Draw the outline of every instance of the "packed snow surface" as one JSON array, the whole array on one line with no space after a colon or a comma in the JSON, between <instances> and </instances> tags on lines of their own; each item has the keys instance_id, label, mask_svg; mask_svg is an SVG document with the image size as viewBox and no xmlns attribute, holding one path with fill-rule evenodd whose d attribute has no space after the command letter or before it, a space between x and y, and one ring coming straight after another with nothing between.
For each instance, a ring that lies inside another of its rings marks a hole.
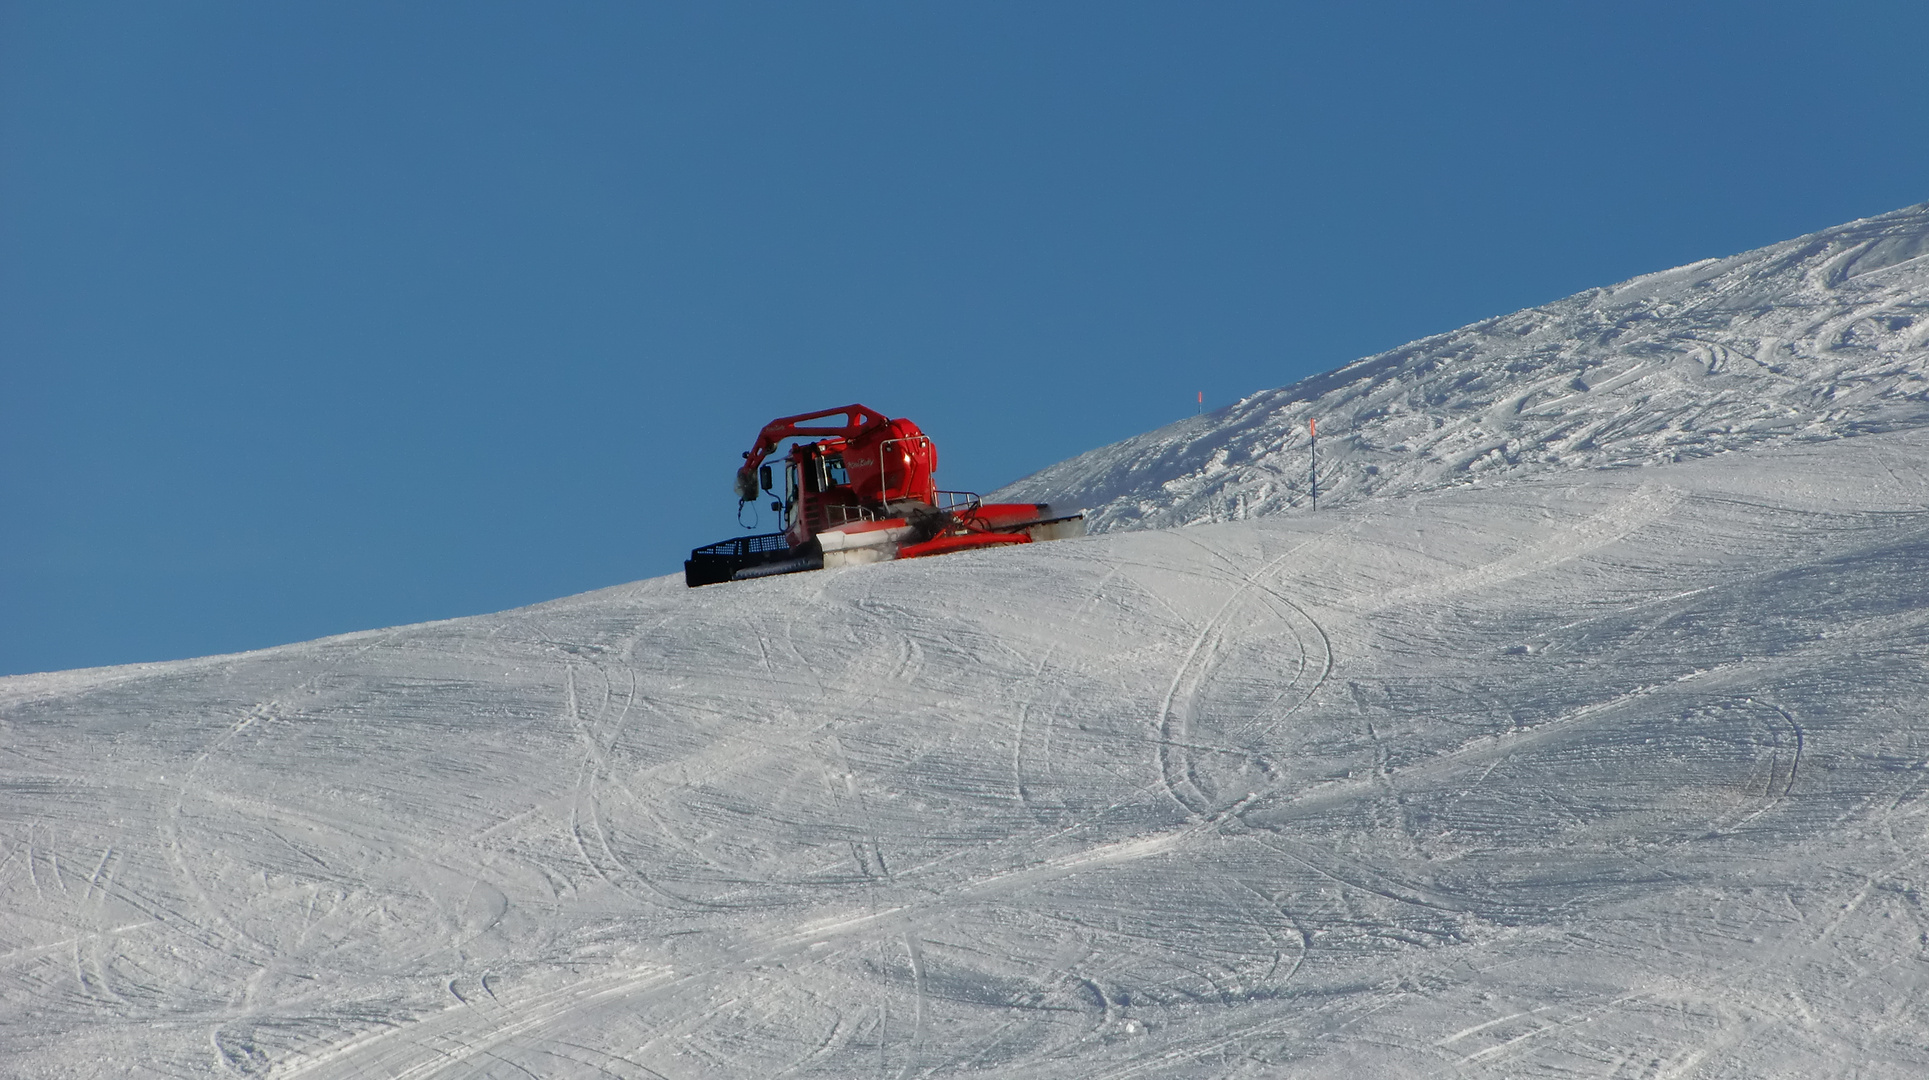
<instances>
[{"instance_id":1,"label":"packed snow surface","mask_svg":"<svg viewBox=\"0 0 1929 1080\"><path fill-rule=\"evenodd\" d=\"M1690 421L1659 388L1594 423L1598 451L1642 468L1525 467L1505 483L1388 468L1390 492L1261 517L689 589L663 578L504 613L192 661L0 679L0 1075L364 1078L1117 1077L1911 1077L1929 1074L1929 427L1907 423L1922 343L1897 313L1878 344L1846 346L1833 398L1806 367L1788 377L1811 404L1792 428ZM1511 403L1545 375L1469 361L1491 398L1484 411L1439 405L1434 435L1502 416L1519 432L1542 421ZM1416 369L1370 376L1358 400L1455 376ZM1837 292L1906 270L1880 242L1885 268L1813 279ZM1173 513L1218 479L1174 469ZM1228 447L1258 429L1257 411L1216 416ZM1636 286L1657 305L1710 266ZM1799 246L1759 267L1762 281L1815 256ZM1727 408L1783 383L1751 371ZM1550 408L1573 419L1612 386ZM1705 434L1680 463L1651 451Z\"/></svg>"}]
</instances>

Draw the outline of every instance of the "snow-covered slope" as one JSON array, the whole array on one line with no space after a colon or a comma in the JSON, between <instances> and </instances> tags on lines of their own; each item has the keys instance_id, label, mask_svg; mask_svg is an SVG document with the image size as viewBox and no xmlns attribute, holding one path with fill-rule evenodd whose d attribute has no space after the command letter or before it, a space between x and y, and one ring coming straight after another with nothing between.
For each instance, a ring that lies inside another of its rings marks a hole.
<instances>
[{"instance_id":1,"label":"snow-covered slope","mask_svg":"<svg viewBox=\"0 0 1929 1080\"><path fill-rule=\"evenodd\" d=\"M1558 469L1638 465L1770 443L1835 438L1929 420L1929 203L1723 259L1706 260L1442 334L1068 460L1003 489L995 498L1086 506L1093 531L1238 520L1307 505L1309 475L1308 418L1319 419L1321 499L1326 502Z\"/></svg>"},{"instance_id":2,"label":"snow-covered slope","mask_svg":"<svg viewBox=\"0 0 1929 1080\"><path fill-rule=\"evenodd\" d=\"M648 581L511 612L193 661L0 679L0 1076L548 1077L1916 1077L1929 1068L1929 425L1812 442L1722 423L1777 445L1632 469L1542 468L1507 485L1454 485L1296 513L684 590L677 578ZM1685 430L1659 390L1596 431L1600 452ZM1842 374L1841 407L1877 427L1887 399Z\"/></svg>"},{"instance_id":3,"label":"snow-covered slope","mask_svg":"<svg viewBox=\"0 0 1929 1080\"><path fill-rule=\"evenodd\" d=\"M662 579L513 612L194 662L0 680L0 802L8 825L0 861L0 1073L10 1076L590 1077L897 1076L1913 1076L1927 1070L1929 695L1929 435L1909 432L1676 465L1364 502L1333 513L1107 537L692 590Z\"/></svg>"}]
</instances>

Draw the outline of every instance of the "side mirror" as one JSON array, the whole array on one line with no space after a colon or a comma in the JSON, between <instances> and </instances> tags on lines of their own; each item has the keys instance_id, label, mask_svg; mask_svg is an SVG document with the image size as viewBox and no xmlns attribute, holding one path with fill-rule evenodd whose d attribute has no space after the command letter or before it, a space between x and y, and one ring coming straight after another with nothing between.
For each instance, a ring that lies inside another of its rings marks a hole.
<instances>
[{"instance_id":1,"label":"side mirror","mask_svg":"<svg viewBox=\"0 0 1929 1080\"><path fill-rule=\"evenodd\" d=\"M772 467L767 464L760 467L759 473L762 489L769 492L772 488L773 480Z\"/></svg>"}]
</instances>

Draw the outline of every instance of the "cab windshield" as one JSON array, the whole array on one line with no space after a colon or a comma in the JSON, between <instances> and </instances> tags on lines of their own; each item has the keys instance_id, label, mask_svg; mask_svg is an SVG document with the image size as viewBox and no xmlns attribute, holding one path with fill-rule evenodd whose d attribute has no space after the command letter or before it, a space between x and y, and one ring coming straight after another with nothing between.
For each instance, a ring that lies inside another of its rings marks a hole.
<instances>
[{"instance_id":1,"label":"cab windshield","mask_svg":"<svg viewBox=\"0 0 1929 1080\"><path fill-rule=\"evenodd\" d=\"M795 462L785 462L785 471L783 505L783 524L787 530L792 521L792 515L797 504L799 495L798 472Z\"/></svg>"},{"instance_id":2,"label":"cab windshield","mask_svg":"<svg viewBox=\"0 0 1929 1080\"><path fill-rule=\"evenodd\" d=\"M821 454L807 459L803 478L806 492L822 493L849 483L841 453Z\"/></svg>"}]
</instances>

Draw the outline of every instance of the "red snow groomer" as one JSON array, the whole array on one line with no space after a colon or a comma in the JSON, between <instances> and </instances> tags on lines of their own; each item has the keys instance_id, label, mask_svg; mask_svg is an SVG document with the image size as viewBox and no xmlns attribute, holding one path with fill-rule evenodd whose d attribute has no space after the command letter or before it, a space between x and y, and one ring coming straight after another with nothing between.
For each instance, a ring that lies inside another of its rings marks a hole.
<instances>
[{"instance_id":1,"label":"red snow groomer","mask_svg":"<svg viewBox=\"0 0 1929 1080\"><path fill-rule=\"evenodd\" d=\"M739 507L765 493L775 496L769 506L782 514L783 532L733 538L693 550L685 565L686 583L691 587L749 578L1084 535L1083 513L1057 514L1047 503L984 504L975 493L937 490L933 477L937 467L937 447L911 420L887 417L861 404L776 419L764 427L734 478ZM798 439L784 455L781 495L767 459L786 439ZM836 416L844 422L806 426Z\"/></svg>"}]
</instances>

